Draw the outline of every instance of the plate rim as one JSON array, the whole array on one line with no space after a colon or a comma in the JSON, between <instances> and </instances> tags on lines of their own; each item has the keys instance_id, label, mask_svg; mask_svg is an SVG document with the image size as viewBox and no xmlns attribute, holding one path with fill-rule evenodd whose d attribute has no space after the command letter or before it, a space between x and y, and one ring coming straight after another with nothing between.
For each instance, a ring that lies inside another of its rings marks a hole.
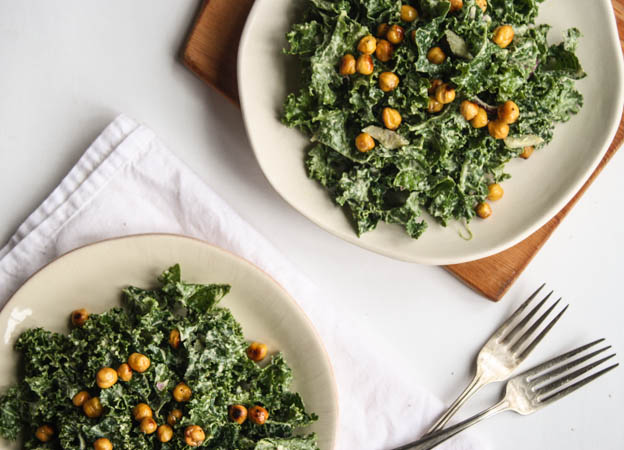
<instances>
[{"instance_id":1,"label":"plate rim","mask_svg":"<svg viewBox=\"0 0 624 450\"><path fill-rule=\"evenodd\" d=\"M531 226L498 244L490 246L483 250L467 252L465 256L443 257L422 255L417 252L403 253L394 248L382 248L367 243L357 236L355 232L345 233L321 222L315 215L306 213L304 209L290 200L289 196L284 193L268 175L254 134L250 132L251 117L246 105L248 96L244 86L243 55L251 37L251 29L260 9L269 0L256 0L246 20L239 44L237 56L237 80L241 110L245 129L255 157L266 180L287 204L322 229L348 243L380 255L402 261L428 265L450 265L461 264L479 260L505 251L526 239L551 220L577 195L601 162L612 144L622 119L624 108L624 56L620 50L614 61L615 70L618 73L615 96L619 105L618 113L613 115L601 144L601 150L595 153L591 163L587 165L582 175L548 208L537 218ZM617 27L617 20L610 0L601 0L603 6L608 9L608 24L611 41L618 48L622 48Z\"/></svg>"}]
</instances>

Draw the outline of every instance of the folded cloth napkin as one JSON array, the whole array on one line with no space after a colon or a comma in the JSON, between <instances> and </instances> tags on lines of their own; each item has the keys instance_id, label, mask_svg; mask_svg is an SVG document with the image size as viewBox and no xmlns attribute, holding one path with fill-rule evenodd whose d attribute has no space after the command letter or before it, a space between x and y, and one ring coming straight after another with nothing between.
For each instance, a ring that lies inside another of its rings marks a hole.
<instances>
[{"instance_id":1,"label":"folded cloth napkin","mask_svg":"<svg viewBox=\"0 0 624 450\"><path fill-rule=\"evenodd\" d=\"M341 312L339 302L325 294L318 296L319 288L300 273L269 242L246 223L192 171L169 152L151 130L124 116L120 116L102 132L56 189L26 220L0 251L0 308L14 291L35 271L58 256L80 246L107 238L150 232L178 233L202 239L242 256L267 272L285 287L307 313L323 339L334 369L339 391L340 417L339 449L388 449L416 438L442 410L441 402L405 377L406 370L401 370L401 357L388 349L362 348L358 344L365 335L372 342L370 330L363 334L347 314ZM485 449L472 437L465 435L450 440L439 448L459 450Z\"/></svg>"}]
</instances>

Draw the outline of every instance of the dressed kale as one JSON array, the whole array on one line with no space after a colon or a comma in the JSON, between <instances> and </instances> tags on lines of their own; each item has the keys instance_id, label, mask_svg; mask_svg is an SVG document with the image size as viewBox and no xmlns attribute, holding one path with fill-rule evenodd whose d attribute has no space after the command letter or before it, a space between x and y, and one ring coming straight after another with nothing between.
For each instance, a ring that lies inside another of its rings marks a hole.
<instances>
[{"instance_id":1,"label":"dressed kale","mask_svg":"<svg viewBox=\"0 0 624 450\"><path fill-rule=\"evenodd\" d=\"M580 110L584 100L573 84L585 75L575 54L579 30L568 29L562 43L550 46L546 41L550 26L534 24L540 0L463 0L460 10L443 0L307 0L301 23L295 24L287 35L289 46L284 52L297 56L301 67L301 89L286 98L282 120L285 124L300 130L311 138L305 161L309 176L323 185L334 201L348 212L358 235L374 229L380 221L401 224L412 238L420 237L427 227L420 214L423 209L445 227L452 219L468 222L476 215L475 209L488 196L488 186L510 178L504 171L505 163L520 155L527 146L542 147L552 140L555 123L566 121ZM374 70L371 75L354 74L343 76L338 72L342 57L348 53L358 57L358 42L366 35L385 36L377 31L382 24L397 24L403 28L404 38L387 62L373 53ZM466 99L487 111L490 121L496 121L497 106L512 100L520 110L520 119L509 125L508 139L496 139L488 133L488 127L476 128L460 114L460 105ZM376 147L371 151L358 151L354 143L358 135L370 127L383 129L382 111L388 107L397 110L403 119L392 140L374 134ZM436 111L428 111L433 80L441 80L456 90L455 100ZM502 25L510 25L514 31L513 42L504 48L494 42L495 31ZM399 76L399 86L385 93L379 86L379 77L385 71ZM401 20L401 7L407 4L417 9L418 19L411 22ZM446 57L442 63L431 63L428 52L438 46Z\"/></svg>"},{"instance_id":2,"label":"dressed kale","mask_svg":"<svg viewBox=\"0 0 624 450\"><path fill-rule=\"evenodd\" d=\"M280 353L273 356L269 363L261 367L246 355L247 345L240 326L228 309L218 306L219 300L229 292L231 286L191 284L181 281L180 268L176 264L160 276L162 287L155 289L127 288L123 290L123 308L114 308L102 314L91 314L83 326L74 328L68 335L50 332L41 328L27 330L19 337L15 348L23 354L20 382L0 395L0 437L10 440L22 439L24 449L88 449L98 438L108 438L116 449L136 450L158 448L171 450L188 448L183 437L186 426L197 425L202 428L206 438L198 449L318 449L315 435L297 436L295 431L312 423L318 417L307 412L300 395L288 390L293 374ZM157 433L144 434L133 419L132 409L140 402L149 405L157 425L166 424L169 413L176 408L182 410L182 417L173 428L173 439L160 443ZM142 373L134 371L130 381L118 380L111 388L103 389L96 385L96 372L105 367L118 368L134 352L145 354L150 360L149 369ZM229 419L228 412L231 405L263 406L270 415L262 426L248 419L241 425ZM103 410L99 418L87 418L82 408L74 406L72 400L79 391L87 391L93 397L99 397ZM193 391L189 402L177 403L172 396L173 388L181 381ZM52 439L45 443L36 438L36 430L43 425L49 425L53 431ZM181 344L176 348L169 344L170 330L178 330Z\"/></svg>"}]
</instances>

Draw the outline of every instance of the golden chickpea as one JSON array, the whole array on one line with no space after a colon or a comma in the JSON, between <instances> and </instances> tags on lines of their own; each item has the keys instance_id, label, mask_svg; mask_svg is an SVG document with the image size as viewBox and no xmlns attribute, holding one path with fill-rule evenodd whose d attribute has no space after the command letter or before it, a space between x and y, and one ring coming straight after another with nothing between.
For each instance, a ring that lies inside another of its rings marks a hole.
<instances>
[{"instance_id":1,"label":"golden chickpea","mask_svg":"<svg viewBox=\"0 0 624 450\"><path fill-rule=\"evenodd\" d=\"M375 55L377 59L383 62L387 62L391 60L394 52L394 48L390 42L384 39L380 39L378 43L376 48Z\"/></svg>"},{"instance_id":2,"label":"golden chickpea","mask_svg":"<svg viewBox=\"0 0 624 450\"><path fill-rule=\"evenodd\" d=\"M184 432L184 436L186 444L192 447L196 447L201 445L205 438L205 434L202 428L196 425L191 425L186 428Z\"/></svg>"},{"instance_id":3,"label":"golden chickpea","mask_svg":"<svg viewBox=\"0 0 624 450\"><path fill-rule=\"evenodd\" d=\"M488 122L488 129L491 136L495 139L506 139L509 134L509 125L499 120Z\"/></svg>"},{"instance_id":4,"label":"golden chickpea","mask_svg":"<svg viewBox=\"0 0 624 450\"><path fill-rule=\"evenodd\" d=\"M505 123L510 124L515 123L518 119L520 114L519 107L512 101L507 101L499 107L498 110L498 116L499 120Z\"/></svg>"},{"instance_id":5,"label":"golden chickpea","mask_svg":"<svg viewBox=\"0 0 624 450\"><path fill-rule=\"evenodd\" d=\"M427 54L427 59L433 64L439 65L443 63L446 60L446 56L444 52L441 48L436 46L430 49Z\"/></svg>"},{"instance_id":6,"label":"golden chickpea","mask_svg":"<svg viewBox=\"0 0 624 450\"><path fill-rule=\"evenodd\" d=\"M418 19L418 14L417 10L413 7L409 5L402 5L401 8L400 12L401 18L401 20L407 22L412 22Z\"/></svg>"},{"instance_id":7,"label":"golden chickpea","mask_svg":"<svg viewBox=\"0 0 624 450\"><path fill-rule=\"evenodd\" d=\"M479 107L475 103L465 100L460 104L460 112L464 118L468 121L474 119L477 115L479 111Z\"/></svg>"},{"instance_id":8,"label":"golden chickpea","mask_svg":"<svg viewBox=\"0 0 624 450\"><path fill-rule=\"evenodd\" d=\"M130 381L133 375L132 369L130 367L127 363L123 363L118 367L117 372L118 378L125 382L126 382Z\"/></svg>"},{"instance_id":9,"label":"golden chickpea","mask_svg":"<svg viewBox=\"0 0 624 450\"><path fill-rule=\"evenodd\" d=\"M72 402L74 406L78 407L82 406L85 402L91 398L91 395L86 391L80 391L72 398Z\"/></svg>"},{"instance_id":10,"label":"golden chickpea","mask_svg":"<svg viewBox=\"0 0 624 450\"><path fill-rule=\"evenodd\" d=\"M382 119L386 128L391 129L389 130L394 130L398 129L402 122L402 118L400 114L397 110L392 108L387 107L382 110Z\"/></svg>"},{"instance_id":11,"label":"golden chickpea","mask_svg":"<svg viewBox=\"0 0 624 450\"><path fill-rule=\"evenodd\" d=\"M154 433L157 429L157 424L155 420L151 417L147 417L143 419L142 419L139 425L140 430L144 433L146 434L150 434Z\"/></svg>"},{"instance_id":12,"label":"golden chickpea","mask_svg":"<svg viewBox=\"0 0 624 450\"><path fill-rule=\"evenodd\" d=\"M492 40L500 47L504 49L510 45L513 40L514 36L514 32L513 28L509 25L503 25L496 28L494 32Z\"/></svg>"},{"instance_id":13,"label":"golden chickpea","mask_svg":"<svg viewBox=\"0 0 624 450\"><path fill-rule=\"evenodd\" d=\"M190 400L192 393L190 387L183 382L179 382L175 387L173 391L173 398L178 402L186 402Z\"/></svg>"},{"instance_id":14,"label":"golden chickpea","mask_svg":"<svg viewBox=\"0 0 624 450\"><path fill-rule=\"evenodd\" d=\"M180 344L180 332L176 329L172 329L170 332L168 341L170 346L174 349L178 349Z\"/></svg>"},{"instance_id":15,"label":"golden chickpea","mask_svg":"<svg viewBox=\"0 0 624 450\"><path fill-rule=\"evenodd\" d=\"M367 35L360 40L357 48L359 52L364 54L371 55L375 52L377 44L376 38L371 35Z\"/></svg>"},{"instance_id":16,"label":"golden chickpea","mask_svg":"<svg viewBox=\"0 0 624 450\"><path fill-rule=\"evenodd\" d=\"M476 0L476 4L480 7L483 12L485 12L487 8L488 5L487 0Z\"/></svg>"},{"instance_id":17,"label":"golden chickpea","mask_svg":"<svg viewBox=\"0 0 624 450\"><path fill-rule=\"evenodd\" d=\"M145 403L139 403L134 407L132 412L134 420L139 422L148 417L153 417L153 412L151 408Z\"/></svg>"},{"instance_id":18,"label":"golden chickpea","mask_svg":"<svg viewBox=\"0 0 624 450\"><path fill-rule=\"evenodd\" d=\"M371 151L376 146L374 139L367 133L361 133L356 137L355 142L356 147L359 152L365 153ZM250 359L255 360L254 358L260 355L256 356L256 351L250 352L251 345L247 350L247 353ZM266 356L266 347L264 353ZM265 357L263 355L261 359Z\"/></svg>"},{"instance_id":19,"label":"golden chickpea","mask_svg":"<svg viewBox=\"0 0 624 450\"><path fill-rule=\"evenodd\" d=\"M485 219L491 216L492 212L492 210L489 204L485 202L481 202L477 207L476 210L477 214L480 218Z\"/></svg>"},{"instance_id":20,"label":"golden chickpea","mask_svg":"<svg viewBox=\"0 0 624 450\"><path fill-rule=\"evenodd\" d=\"M229 416L230 420L239 424L244 423L247 418L248 412L246 407L242 405L233 405L229 407Z\"/></svg>"},{"instance_id":21,"label":"golden chickpea","mask_svg":"<svg viewBox=\"0 0 624 450\"><path fill-rule=\"evenodd\" d=\"M379 86L381 90L385 92L389 92L397 88L400 82L399 77L395 74L391 72L384 72L380 74L379 81Z\"/></svg>"},{"instance_id":22,"label":"golden chickpea","mask_svg":"<svg viewBox=\"0 0 624 450\"><path fill-rule=\"evenodd\" d=\"M405 33L404 29L400 26L395 24L390 27L386 34L386 39L391 43L397 45L401 43L404 39Z\"/></svg>"},{"instance_id":23,"label":"golden chickpea","mask_svg":"<svg viewBox=\"0 0 624 450\"><path fill-rule=\"evenodd\" d=\"M339 70L340 75L345 76L355 74L356 70L356 61L354 56L350 54L345 54L341 59Z\"/></svg>"},{"instance_id":24,"label":"golden chickpea","mask_svg":"<svg viewBox=\"0 0 624 450\"><path fill-rule=\"evenodd\" d=\"M429 113L435 113L439 112L443 109L444 105L436 100L434 97L429 97L429 101L427 109Z\"/></svg>"},{"instance_id":25,"label":"golden chickpea","mask_svg":"<svg viewBox=\"0 0 624 450\"><path fill-rule=\"evenodd\" d=\"M182 416L182 411L178 409L174 409L168 414L167 419L167 423L173 427L174 426L181 420Z\"/></svg>"},{"instance_id":26,"label":"golden chickpea","mask_svg":"<svg viewBox=\"0 0 624 450\"><path fill-rule=\"evenodd\" d=\"M488 118L487 113L484 108L479 107L478 110L477 115L470 121L472 126L475 128L481 128L485 127L488 123Z\"/></svg>"},{"instance_id":27,"label":"golden chickpea","mask_svg":"<svg viewBox=\"0 0 624 450\"><path fill-rule=\"evenodd\" d=\"M390 27L387 23L382 23L378 25L377 30L377 34L376 32L377 37L385 37Z\"/></svg>"},{"instance_id":28,"label":"golden chickpea","mask_svg":"<svg viewBox=\"0 0 624 450\"><path fill-rule=\"evenodd\" d=\"M118 374L113 368L106 367L99 370L96 375L96 382L99 388L106 389L112 387L117 382L118 378Z\"/></svg>"},{"instance_id":29,"label":"golden chickpea","mask_svg":"<svg viewBox=\"0 0 624 450\"><path fill-rule=\"evenodd\" d=\"M269 415L268 411L262 406L256 405L249 409L248 413L250 421L258 425L263 425L266 421L268 419Z\"/></svg>"},{"instance_id":30,"label":"golden chickpea","mask_svg":"<svg viewBox=\"0 0 624 450\"><path fill-rule=\"evenodd\" d=\"M528 146L524 147L522 152L519 156L526 160L527 159L531 156L534 150L534 147L532 146Z\"/></svg>"},{"instance_id":31,"label":"golden chickpea","mask_svg":"<svg viewBox=\"0 0 624 450\"><path fill-rule=\"evenodd\" d=\"M487 198L492 201L496 201L501 199L504 195L504 191L501 185L497 183L493 183L488 186L488 194Z\"/></svg>"},{"instance_id":32,"label":"golden chickpea","mask_svg":"<svg viewBox=\"0 0 624 450\"><path fill-rule=\"evenodd\" d=\"M450 87L449 83L444 83L436 89L435 97L437 101L443 104L447 104L451 103L455 100L456 94L455 88Z\"/></svg>"},{"instance_id":33,"label":"golden chickpea","mask_svg":"<svg viewBox=\"0 0 624 450\"><path fill-rule=\"evenodd\" d=\"M443 81L439 79L435 79L431 81L430 88L428 89L428 93L431 95L435 95L435 93L438 87L440 87L443 83Z\"/></svg>"},{"instance_id":34,"label":"golden chickpea","mask_svg":"<svg viewBox=\"0 0 624 450\"><path fill-rule=\"evenodd\" d=\"M362 54L357 58L356 66L357 72L363 75L369 75L373 73L374 69L374 65L373 60L371 56L366 54Z\"/></svg>"},{"instance_id":35,"label":"golden chickpea","mask_svg":"<svg viewBox=\"0 0 624 450\"><path fill-rule=\"evenodd\" d=\"M40 441L43 442L48 442L54 436L54 432L53 428L49 425L46 424L39 427L37 429L35 433L35 437Z\"/></svg>"},{"instance_id":36,"label":"golden chickpea","mask_svg":"<svg viewBox=\"0 0 624 450\"><path fill-rule=\"evenodd\" d=\"M463 0L450 0L451 6L450 8L450 12L454 12L462 9L463 7Z\"/></svg>"},{"instance_id":37,"label":"golden chickpea","mask_svg":"<svg viewBox=\"0 0 624 450\"><path fill-rule=\"evenodd\" d=\"M113 449L113 445L111 441L109 439L105 438L98 438L93 444L94 450L111 450Z\"/></svg>"},{"instance_id":38,"label":"golden chickpea","mask_svg":"<svg viewBox=\"0 0 624 450\"><path fill-rule=\"evenodd\" d=\"M81 327L85 324L88 319L89 315L86 309L82 308L80 309L74 310L71 314L71 321L74 326Z\"/></svg>"},{"instance_id":39,"label":"golden chickpea","mask_svg":"<svg viewBox=\"0 0 624 450\"><path fill-rule=\"evenodd\" d=\"M150 359L146 356L142 354L138 353L132 353L128 359L128 363L132 370L141 373L145 372L149 368L151 364Z\"/></svg>"},{"instance_id":40,"label":"golden chickpea","mask_svg":"<svg viewBox=\"0 0 624 450\"><path fill-rule=\"evenodd\" d=\"M85 401L82 406L85 415L90 418L97 418L101 416L103 411L103 408L100 401L99 397L94 397Z\"/></svg>"},{"instance_id":41,"label":"golden chickpea","mask_svg":"<svg viewBox=\"0 0 624 450\"><path fill-rule=\"evenodd\" d=\"M173 430L170 425L165 424L158 426L157 432L157 436L160 442L167 442L171 440L173 436Z\"/></svg>"}]
</instances>

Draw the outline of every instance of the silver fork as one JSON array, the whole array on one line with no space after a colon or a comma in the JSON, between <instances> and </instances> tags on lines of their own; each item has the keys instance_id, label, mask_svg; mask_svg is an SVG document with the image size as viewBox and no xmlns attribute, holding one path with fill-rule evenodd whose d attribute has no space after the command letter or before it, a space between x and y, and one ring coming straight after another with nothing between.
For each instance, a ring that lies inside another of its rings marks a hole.
<instances>
[{"instance_id":1,"label":"silver fork","mask_svg":"<svg viewBox=\"0 0 624 450\"><path fill-rule=\"evenodd\" d=\"M495 331L480 351L476 359L476 367L473 379L466 388L429 430L428 434L441 429L445 425L467 400L486 384L506 380L525 359L556 323L567 309L569 305L566 305L540 333L536 338L526 345L530 338L562 299L560 298L553 304L527 329L528 324L552 295L552 291L548 294L521 320L514 327L513 325L522 315L543 288L543 284ZM523 330L524 332L518 337Z\"/></svg>"},{"instance_id":2,"label":"silver fork","mask_svg":"<svg viewBox=\"0 0 624 450\"><path fill-rule=\"evenodd\" d=\"M426 450L431 449L469 427L483 420L501 412L510 410L525 415L533 413L578 389L620 365L616 363L569 385L573 381L612 358L615 354L610 355L589 363L580 368L573 370L578 366L612 347L608 346L572 360L572 358L605 340L601 339L571 351L542 364L509 380L506 386L506 394L500 402L478 414L460 423L427 435L418 441L399 447L393 450Z\"/></svg>"}]
</instances>

